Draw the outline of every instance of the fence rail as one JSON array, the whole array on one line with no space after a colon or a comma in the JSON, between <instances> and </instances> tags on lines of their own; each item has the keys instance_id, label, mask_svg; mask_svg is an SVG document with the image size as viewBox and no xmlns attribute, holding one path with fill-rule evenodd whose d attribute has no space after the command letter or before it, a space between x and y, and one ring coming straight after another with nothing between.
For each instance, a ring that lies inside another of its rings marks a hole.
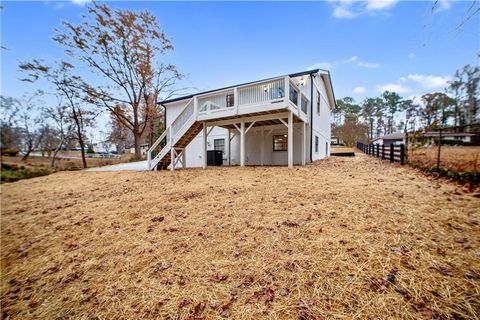
<instances>
[{"instance_id":1,"label":"fence rail","mask_svg":"<svg viewBox=\"0 0 480 320\"><path fill-rule=\"evenodd\" d=\"M383 159L384 160L388 160L393 163L394 162L398 162L402 165L405 164L406 157L405 152L405 148L404 144L396 145L390 144L392 145L369 144L365 144L357 141L357 148L361 150L366 154L372 156Z\"/></svg>"}]
</instances>

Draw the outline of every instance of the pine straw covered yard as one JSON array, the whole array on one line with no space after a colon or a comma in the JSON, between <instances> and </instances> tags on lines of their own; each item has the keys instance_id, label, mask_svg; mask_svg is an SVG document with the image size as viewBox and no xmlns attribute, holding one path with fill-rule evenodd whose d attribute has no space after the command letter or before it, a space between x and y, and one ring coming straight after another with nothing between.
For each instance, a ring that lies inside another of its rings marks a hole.
<instances>
[{"instance_id":1,"label":"pine straw covered yard","mask_svg":"<svg viewBox=\"0 0 480 320\"><path fill-rule=\"evenodd\" d=\"M479 319L480 312L480 199L460 191L455 186L427 179L409 168L396 166L360 154L354 158L332 158L304 167L293 168L222 168L168 172L62 172L43 177L2 185L1 244L1 290L2 317L11 319L211 319L228 317L236 319Z\"/></svg>"}]
</instances>

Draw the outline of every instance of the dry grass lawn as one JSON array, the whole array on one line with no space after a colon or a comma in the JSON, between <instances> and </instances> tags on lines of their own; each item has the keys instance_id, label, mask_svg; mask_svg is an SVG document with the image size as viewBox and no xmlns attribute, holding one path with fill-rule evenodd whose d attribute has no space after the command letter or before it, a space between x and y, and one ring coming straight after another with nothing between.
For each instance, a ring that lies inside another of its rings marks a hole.
<instances>
[{"instance_id":1,"label":"dry grass lawn","mask_svg":"<svg viewBox=\"0 0 480 320\"><path fill-rule=\"evenodd\" d=\"M1 224L1 303L3 319L261 319L480 319L480 199L460 191L455 186L427 179L410 168L393 165L358 153L356 158L332 158L292 170L281 167L220 168L151 172L63 172L0 186L2 201Z\"/></svg>"},{"instance_id":2,"label":"dry grass lawn","mask_svg":"<svg viewBox=\"0 0 480 320\"><path fill-rule=\"evenodd\" d=\"M480 146L442 146L441 149L440 165L449 169L464 172L480 172ZM420 148L410 152L409 161L415 163L431 167L437 166L438 147L429 147L427 148Z\"/></svg>"},{"instance_id":3,"label":"dry grass lawn","mask_svg":"<svg viewBox=\"0 0 480 320\"><path fill-rule=\"evenodd\" d=\"M0 162L10 164L15 164L19 166L24 166L28 168L37 168L41 167L51 169L51 158L45 157L29 157L26 161L22 160L22 156L12 157L6 156L2 156ZM82 159L70 158L61 158L55 160L55 170L74 170L83 169ZM125 162L125 160L119 159L87 158L87 167L97 167L116 164L118 163Z\"/></svg>"}]
</instances>

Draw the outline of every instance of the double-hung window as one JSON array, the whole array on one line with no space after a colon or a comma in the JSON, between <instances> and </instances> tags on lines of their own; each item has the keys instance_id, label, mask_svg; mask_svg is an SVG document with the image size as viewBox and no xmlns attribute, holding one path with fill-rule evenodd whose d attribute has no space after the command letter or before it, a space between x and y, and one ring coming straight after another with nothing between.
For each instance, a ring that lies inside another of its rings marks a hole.
<instances>
[{"instance_id":1,"label":"double-hung window","mask_svg":"<svg viewBox=\"0 0 480 320\"><path fill-rule=\"evenodd\" d=\"M287 151L288 147L288 136L286 135L274 135L273 138L273 151Z\"/></svg>"},{"instance_id":2,"label":"double-hung window","mask_svg":"<svg viewBox=\"0 0 480 320\"><path fill-rule=\"evenodd\" d=\"M223 152L221 153L225 153L225 139L214 139L214 150L219 150Z\"/></svg>"},{"instance_id":3,"label":"double-hung window","mask_svg":"<svg viewBox=\"0 0 480 320\"><path fill-rule=\"evenodd\" d=\"M317 113L320 114L320 105L321 101L320 103L321 99L320 93L317 89Z\"/></svg>"}]
</instances>

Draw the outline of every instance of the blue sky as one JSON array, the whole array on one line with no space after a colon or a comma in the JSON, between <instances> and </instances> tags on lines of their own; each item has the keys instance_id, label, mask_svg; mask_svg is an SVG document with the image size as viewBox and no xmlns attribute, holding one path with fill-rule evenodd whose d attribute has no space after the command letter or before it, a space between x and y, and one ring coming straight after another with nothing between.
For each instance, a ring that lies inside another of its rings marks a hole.
<instances>
[{"instance_id":1,"label":"blue sky","mask_svg":"<svg viewBox=\"0 0 480 320\"><path fill-rule=\"evenodd\" d=\"M443 89L453 73L467 63L479 64L477 55L480 51L480 13L475 16L457 31L456 27L468 14L478 8L480 4L466 1L439 1L432 14L432 1L382 1L266 2L131 2L125 1L107 2L111 6L138 10L147 9L155 13L167 35L173 39L175 51L164 59L173 63L187 76L184 85L203 90L319 67L330 69L336 97L352 96L359 101L368 96L374 96L387 89L394 90L406 97ZM9 49L1 51L1 94L18 97L36 88L32 85L19 81L18 62L38 58L49 61L62 58L63 52L50 38L63 20L78 22L85 11L83 0L61 2L57 1L3 1L1 15L1 44Z\"/></svg>"}]
</instances>

